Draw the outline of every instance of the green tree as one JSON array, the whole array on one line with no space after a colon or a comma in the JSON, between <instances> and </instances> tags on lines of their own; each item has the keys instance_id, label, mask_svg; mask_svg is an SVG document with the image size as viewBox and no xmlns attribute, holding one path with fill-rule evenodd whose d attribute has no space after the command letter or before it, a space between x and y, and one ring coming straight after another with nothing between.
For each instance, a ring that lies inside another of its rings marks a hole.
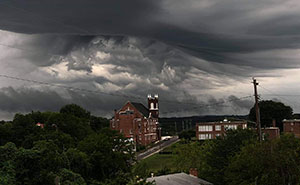
<instances>
[{"instance_id":1,"label":"green tree","mask_svg":"<svg viewBox=\"0 0 300 185\"><path fill-rule=\"evenodd\" d=\"M185 131L185 130L181 132L178 134L178 135L180 139L183 139L190 140L194 137L196 137L196 131L194 130L189 130Z\"/></svg>"},{"instance_id":2,"label":"green tree","mask_svg":"<svg viewBox=\"0 0 300 185\"><path fill-rule=\"evenodd\" d=\"M57 129L65 133L70 135L75 141L79 141L86 137L88 134L92 133L92 130L88 123L88 120L79 118L74 116L75 115L67 114L55 113L57 114L52 114L47 121L47 126L55 124Z\"/></svg>"},{"instance_id":3,"label":"green tree","mask_svg":"<svg viewBox=\"0 0 300 185\"><path fill-rule=\"evenodd\" d=\"M242 147L248 143L255 142L257 139L255 132L251 130L245 129L238 129L236 130L228 130L223 138L222 137L212 140L206 140L205 142L201 143L196 142L187 144L180 147L176 151L178 155L175 161L178 166L179 170L187 171L191 168L197 168L198 170L199 177L211 182L216 185L224 185L225 183L224 174L225 170L229 163L229 159L241 150Z\"/></svg>"},{"instance_id":4,"label":"green tree","mask_svg":"<svg viewBox=\"0 0 300 185\"><path fill-rule=\"evenodd\" d=\"M8 160L10 161L3 162L5 163L0 164L0 185L14 185L16 184L16 180L15 175L16 177L15 167L12 161Z\"/></svg>"},{"instance_id":5,"label":"green tree","mask_svg":"<svg viewBox=\"0 0 300 185\"><path fill-rule=\"evenodd\" d=\"M201 145L201 143L197 142L193 142L185 144L180 145L176 148L174 153L176 154L174 160L175 163L178 170L181 171L185 171L187 172L190 168L194 168L199 166L202 161L201 157L200 156L204 150L204 147L209 145L212 143L208 141L208 142L205 143L205 145Z\"/></svg>"},{"instance_id":6,"label":"green tree","mask_svg":"<svg viewBox=\"0 0 300 185\"><path fill-rule=\"evenodd\" d=\"M33 119L32 119L30 115L28 115L16 114L13 120L12 129L12 135L14 136L11 141L12 141L18 146L20 146L24 140L26 136L31 134L36 127L36 126Z\"/></svg>"},{"instance_id":7,"label":"green tree","mask_svg":"<svg viewBox=\"0 0 300 185\"><path fill-rule=\"evenodd\" d=\"M97 132L106 127L109 127L109 120L105 118L93 116L90 116L90 125L93 130Z\"/></svg>"},{"instance_id":8,"label":"green tree","mask_svg":"<svg viewBox=\"0 0 300 185\"><path fill-rule=\"evenodd\" d=\"M92 164L89 163L89 157L86 153L82 152L75 148L71 148L67 150L66 155L68 159L68 161L69 169L76 173L81 174L83 177L88 178L91 170Z\"/></svg>"},{"instance_id":9,"label":"green tree","mask_svg":"<svg viewBox=\"0 0 300 185\"><path fill-rule=\"evenodd\" d=\"M69 104L64 106L60 109L60 113L67 114L69 114L75 116L79 118L83 118L88 119L90 118L90 112L84 109L78 105L74 104Z\"/></svg>"},{"instance_id":10,"label":"green tree","mask_svg":"<svg viewBox=\"0 0 300 185\"><path fill-rule=\"evenodd\" d=\"M12 123L8 122L6 123L4 123L0 124L0 146L5 144L11 140L13 131L12 128Z\"/></svg>"},{"instance_id":11,"label":"green tree","mask_svg":"<svg viewBox=\"0 0 300 185\"><path fill-rule=\"evenodd\" d=\"M74 173L74 172L64 168L65 169L61 169L60 172L59 171L57 178L58 176L61 185L86 185L86 183L84 179L82 178L80 174L76 173Z\"/></svg>"},{"instance_id":12,"label":"green tree","mask_svg":"<svg viewBox=\"0 0 300 185\"><path fill-rule=\"evenodd\" d=\"M109 129L105 129L100 132L96 134L89 135L89 136L79 143L78 148L80 151L84 152L89 155L89 161L92 165L91 176L94 180L104 181L108 179L117 179L131 172L131 165L134 156L132 150L133 146L121 135L117 132Z\"/></svg>"},{"instance_id":13,"label":"green tree","mask_svg":"<svg viewBox=\"0 0 300 185\"><path fill-rule=\"evenodd\" d=\"M271 100L267 100L265 101L260 101L259 103L260 115L261 125L262 127L267 126L272 126L272 120L275 119L276 121L276 126L278 126L282 131L283 126L282 125L282 120L285 119L291 119L293 115L293 111L291 107L289 106L287 106L280 102L276 102ZM249 119L253 121L256 121L256 119L255 104L251 109L249 115Z\"/></svg>"},{"instance_id":14,"label":"green tree","mask_svg":"<svg viewBox=\"0 0 300 185\"><path fill-rule=\"evenodd\" d=\"M232 157L228 166L225 173L225 177L227 184L234 185L246 185L250 184L273 185L282 185L295 184L295 185L300 183L300 179L298 174L300 173L300 163L299 159L300 155L300 140L296 138L292 135L286 134L288 135L282 135L281 137L271 141L260 143L252 143L247 145L242 148L241 152Z\"/></svg>"}]
</instances>

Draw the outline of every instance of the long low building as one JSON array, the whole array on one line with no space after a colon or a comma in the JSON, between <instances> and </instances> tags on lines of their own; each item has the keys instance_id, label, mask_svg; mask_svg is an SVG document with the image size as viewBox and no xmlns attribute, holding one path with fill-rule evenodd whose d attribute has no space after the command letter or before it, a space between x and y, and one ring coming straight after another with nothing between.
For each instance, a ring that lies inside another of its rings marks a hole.
<instances>
[{"instance_id":1,"label":"long low building","mask_svg":"<svg viewBox=\"0 0 300 185\"><path fill-rule=\"evenodd\" d=\"M226 130L231 129L235 129L240 128L244 129L247 128L247 122L243 120L244 121L229 121L226 119L222 120L224 121L212 122L207 122L197 123L196 126L196 135L197 139L202 140L210 139L214 139L219 136L221 136L225 134Z\"/></svg>"}]
</instances>

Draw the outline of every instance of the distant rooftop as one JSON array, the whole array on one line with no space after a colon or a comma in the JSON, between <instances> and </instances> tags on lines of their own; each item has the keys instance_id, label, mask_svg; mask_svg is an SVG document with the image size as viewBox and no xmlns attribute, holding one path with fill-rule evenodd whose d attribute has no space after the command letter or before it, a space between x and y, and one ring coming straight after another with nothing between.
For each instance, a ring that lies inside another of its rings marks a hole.
<instances>
[{"instance_id":1,"label":"distant rooftop","mask_svg":"<svg viewBox=\"0 0 300 185\"><path fill-rule=\"evenodd\" d=\"M300 122L300 119L284 119L283 122Z\"/></svg>"},{"instance_id":2,"label":"distant rooftop","mask_svg":"<svg viewBox=\"0 0 300 185\"><path fill-rule=\"evenodd\" d=\"M199 124L209 124L224 123L244 123L248 121L244 120L229 120L225 119L222 121L217 121L203 122L199 122Z\"/></svg>"},{"instance_id":3,"label":"distant rooftop","mask_svg":"<svg viewBox=\"0 0 300 185\"><path fill-rule=\"evenodd\" d=\"M204 180L191 175L189 175L185 173L175 173L177 174L172 174L160 176L155 177L147 178L147 182L150 182L155 181L155 184L158 185L214 185Z\"/></svg>"}]
</instances>

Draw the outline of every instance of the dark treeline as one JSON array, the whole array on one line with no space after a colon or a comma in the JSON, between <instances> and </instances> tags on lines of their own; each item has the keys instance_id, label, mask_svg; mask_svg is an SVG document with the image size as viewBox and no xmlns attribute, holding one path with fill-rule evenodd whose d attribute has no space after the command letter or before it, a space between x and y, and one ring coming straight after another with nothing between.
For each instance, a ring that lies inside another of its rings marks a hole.
<instances>
[{"instance_id":1,"label":"dark treeline","mask_svg":"<svg viewBox=\"0 0 300 185\"><path fill-rule=\"evenodd\" d=\"M102 184L126 184L133 181L131 171L132 162L134 159L134 154L132 150L132 145L125 140L125 138L118 133L107 128L109 125L109 120L91 115L90 113L79 106L72 104L61 108L60 112L32 112L26 115L20 114L16 114L12 122L7 122L1 121L0 126L0 184L13 185L17 184L28 185L35 185L72 184L76 184L80 185L85 184L97 185ZM36 126L37 122L44 125Z\"/></svg>"},{"instance_id":2,"label":"dark treeline","mask_svg":"<svg viewBox=\"0 0 300 185\"><path fill-rule=\"evenodd\" d=\"M175 163L180 170L187 171L191 168L197 168L199 177L211 182L216 185L296 185L300 183L300 140L291 134L282 134L280 137L273 140L265 140L260 143L257 139L257 135L253 130L247 129L243 130L240 129L236 130L228 130L226 134L223 138L220 137L214 140L207 140L203 142L192 142L180 146L176 151L176 156Z\"/></svg>"}]
</instances>

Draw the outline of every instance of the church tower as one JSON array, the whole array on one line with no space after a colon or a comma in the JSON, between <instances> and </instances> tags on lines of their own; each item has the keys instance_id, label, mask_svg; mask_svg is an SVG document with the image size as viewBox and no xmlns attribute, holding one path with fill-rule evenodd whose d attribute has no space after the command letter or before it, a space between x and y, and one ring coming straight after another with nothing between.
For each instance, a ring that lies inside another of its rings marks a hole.
<instances>
[{"instance_id":1,"label":"church tower","mask_svg":"<svg viewBox=\"0 0 300 185\"><path fill-rule=\"evenodd\" d=\"M153 98L151 94L149 94L148 97L148 106L149 112L150 112L152 117L154 118L158 118L159 116L158 98L158 94L155 94Z\"/></svg>"}]
</instances>

